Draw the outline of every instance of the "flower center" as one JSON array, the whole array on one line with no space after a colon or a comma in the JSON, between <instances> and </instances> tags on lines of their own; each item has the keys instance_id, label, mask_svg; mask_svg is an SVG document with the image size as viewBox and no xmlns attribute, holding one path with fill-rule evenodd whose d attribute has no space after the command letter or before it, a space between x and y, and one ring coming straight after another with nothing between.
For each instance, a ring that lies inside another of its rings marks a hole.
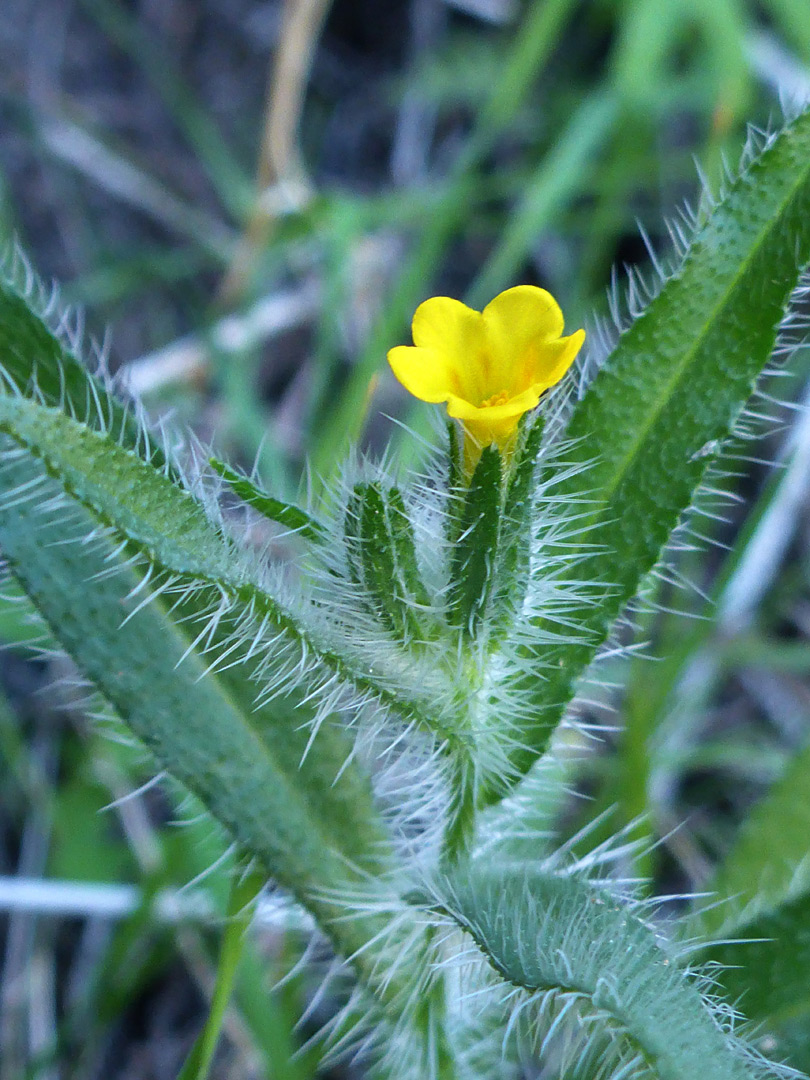
<instances>
[{"instance_id":1,"label":"flower center","mask_svg":"<svg viewBox=\"0 0 810 1080\"><path fill-rule=\"evenodd\" d=\"M496 394L481 402L479 408L484 408L497 406L505 404L509 401L510 397L509 392L504 390Z\"/></svg>"}]
</instances>

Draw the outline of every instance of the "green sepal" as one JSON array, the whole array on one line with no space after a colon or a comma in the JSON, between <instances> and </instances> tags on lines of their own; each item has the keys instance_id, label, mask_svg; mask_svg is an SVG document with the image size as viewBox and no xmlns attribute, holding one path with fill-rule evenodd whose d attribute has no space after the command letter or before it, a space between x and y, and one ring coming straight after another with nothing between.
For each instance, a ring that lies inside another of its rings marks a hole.
<instances>
[{"instance_id":1,"label":"green sepal","mask_svg":"<svg viewBox=\"0 0 810 1080\"><path fill-rule=\"evenodd\" d=\"M387 521L394 550L399 579L415 602L421 606L427 607L431 602L419 570L412 525L400 489L393 487L388 490Z\"/></svg>"},{"instance_id":2,"label":"green sepal","mask_svg":"<svg viewBox=\"0 0 810 1080\"><path fill-rule=\"evenodd\" d=\"M518 445L513 458L507 485L501 524L497 573L497 590L494 603L493 618L506 629L509 619L525 594L530 564L532 489L536 466L544 431L544 418L540 415L525 420L520 427Z\"/></svg>"},{"instance_id":3,"label":"green sepal","mask_svg":"<svg viewBox=\"0 0 810 1080\"><path fill-rule=\"evenodd\" d=\"M343 518L343 530L344 544L350 578L357 585L361 587L364 583L361 552L362 546L360 527L363 503L367 486L365 483L356 484L348 498Z\"/></svg>"},{"instance_id":4,"label":"green sepal","mask_svg":"<svg viewBox=\"0 0 810 1080\"><path fill-rule=\"evenodd\" d=\"M385 490L377 483L355 485L346 513L346 535L350 566L354 579L365 588L372 609L390 632L407 641L420 640L425 636L413 604L427 605L429 599L419 574L411 526L401 493L396 489Z\"/></svg>"},{"instance_id":5,"label":"green sepal","mask_svg":"<svg viewBox=\"0 0 810 1080\"><path fill-rule=\"evenodd\" d=\"M505 521L504 526L504 551L506 551L510 533L523 534L530 518L531 501L530 496L537 460L543 437L545 424L543 415L538 415L519 426L519 443L514 455L504 506Z\"/></svg>"},{"instance_id":6,"label":"green sepal","mask_svg":"<svg viewBox=\"0 0 810 1080\"><path fill-rule=\"evenodd\" d=\"M374 599L377 610L388 628L401 636L405 634L408 623L401 604L401 598L396 595L396 566L390 537L386 521L384 497L378 484L373 483L366 486L360 509L360 550L363 578L367 589Z\"/></svg>"},{"instance_id":7,"label":"green sepal","mask_svg":"<svg viewBox=\"0 0 810 1080\"><path fill-rule=\"evenodd\" d=\"M451 554L448 616L451 622L473 637L490 595L495 575L501 513L502 483L502 457L497 447L491 446L483 450L466 492L459 516L460 530Z\"/></svg>"},{"instance_id":8,"label":"green sepal","mask_svg":"<svg viewBox=\"0 0 810 1080\"><path fill-rule=\"evenodd\" d=\"M297 532L311 541L324 541L324 532L322 526L303 510L297 506L283 502L269 495L256 486L250 479L238 473L226 464L211 456L209 463L216 473L223 478L231 488L241 499L264 517Z\"/></svg>"},{"instance_id":9,"label":"green sepal","mask_svg":"<svg viewBox=\"0 0 810 1080\"><path fill-rule=\"evenodd\" d=\"M457 424L451 420L447 423L447 464L446 468L447 488L445 534L448 543L453 545L460 534L460 518L464 500L460 497L464 487L461 463L461 449Z\"/></svg>"}]
</instances>

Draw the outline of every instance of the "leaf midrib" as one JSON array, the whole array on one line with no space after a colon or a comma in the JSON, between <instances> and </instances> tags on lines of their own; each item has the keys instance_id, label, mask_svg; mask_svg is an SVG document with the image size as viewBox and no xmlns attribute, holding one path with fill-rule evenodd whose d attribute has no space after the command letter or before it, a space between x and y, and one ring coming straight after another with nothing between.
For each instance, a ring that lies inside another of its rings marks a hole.
<instances>
[{"instance_id":1,"label":"leaf midrib","mask_svg":"<svg viewBox=\"0 0 810 1080\"><path fill-rule=\"evenodd\" d=\"M608 504L629 472L641 449L669 402L675 387L679 384L694 361L708 334L742 278L769 237L780 225L785 208L792 202L798 192L806 183L810 170L810 166L800 173L799 179L791 186L787 195L779 204L777 212L770 217L758 240L738 268L718 302L712 309L692 347L685 352L675 368L675 374L665 382L665 396L659 396L659 404L654 406L650 412L648 420L641 425L640 432L631 442L627 453L620 458L620 467L613 472L612 480L604 489L603 503ZM682 282L689 265L687 261L680 276ZM641 319L648 317L651 309L647 309ZM593 520L599 520L603 512L599 513Z\"/></svg>"},{"instance_id":2,"label":"leaf midrib","mask_svg":"<svg viewBox=\"0 0 810 1080\"><path fill-rule=\"evenodd\" d=\"M324 851L336 853L338 864L357 874L361 881L366 879L348 854L338 842L331 839L324 833L321 823L313 817L306 800L295 790L284 770L276 761L270 749L252 726L230 691L214 671L209 674L212 681L209 685L221 703L221 707L246 734L259 755L267 764L269 771L283 788L287 801L296 807L297 815ZM325 915L324 906L331 903L324 893L317 895L322 886L316 886L314 895L300 883L285 873L287 887L321 920ZM153 602L160 612L166 634L177 642L180 655L184 654L188 639L174 620L168 616L163 599L159 597ZM57 629L52 625L51 618L40 609L40 613L56 641L62 641ZM126 715L99 682L102 693L122 716ZM327 925L340 924L341 914L333 914ZM100 520L92 510L85 507L85 513ZM369 972L373 986L377 984L373 980L373 964ZM342 947L340 934L335 934L336 942ZM364 968L364 961L360 957L359 966ZM180 781L187 786L192 787L185 779ZM18 571L25 579L25 569ZM200 661L198 654L194 653L195 661ZM16 560L9 559L13 568Z\"/></svg>"},{"instance_id":3,"label":"leaf midrib","mask_svg":"<svg viewBox=\"0 0 810 1080\"><path fill-rule=\"evenodd\" d=\"M241 603L247 605L255 604L262 615L268 616L278 628L288 633L303 648L359 691L372 694L381 704L409 722L415 721L425 730L433 731L453 743L459 740L459 733L437 718L428 714L414 702L401 699L395 692L377 681L371 679L346 659L332 650L316 643L304 627L247 576L243 579L229 572L226 565L192 552L190 557L172 536L168 545L176 546L190 564L184 568L170 566L157 550L150 552L150 547L142 537L133 540L155 564L171 571L187 574L216 588L224 587ZM70 479L70 472L83 475L75 465L61 465L53 459L52 450L44 449L28 436L15 429L13 424L0 418L0 428L44 465L70 495L122 535L126 535L122 528L99 503ZM151 468L148 464L111 440L103 433L85 427L53 406L40 405L22 397L24 408L42 410L70 426L76 425L83 436L99 446L99 456L105 453L126 455L129 462L136 468ZM137 518L140 512L129 510ZM146 531L154 531L153 527L145 526Z\"/></svg>"}]
</instances>

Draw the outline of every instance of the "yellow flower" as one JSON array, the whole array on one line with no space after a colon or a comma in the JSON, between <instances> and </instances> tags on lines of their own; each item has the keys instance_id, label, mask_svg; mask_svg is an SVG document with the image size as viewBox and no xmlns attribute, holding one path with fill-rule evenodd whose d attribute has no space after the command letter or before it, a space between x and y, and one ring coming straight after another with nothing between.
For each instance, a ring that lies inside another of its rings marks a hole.
<instances>
[{"instance_id":1,"label":"yellow flower","mask_svg":"<svg viewBox=\"0 0 810 1080\"><path fill-rule=\"evenodd\" d=\"M460 420L465 431L465 458L468 468L475 463L482 449L495 441L502 452L508 452L521 416L538 405L542 393L562 379L584 342L584 329L562 338L564 322L560 308L552 296L541 288L523 285L499 293L480 313L447 296L430 298L416 309L412 326L414 346L398 346L388 352L388 360L397 379L413 396L430 403L446 402L449 415Z\"/></svg>"}]
</instances>

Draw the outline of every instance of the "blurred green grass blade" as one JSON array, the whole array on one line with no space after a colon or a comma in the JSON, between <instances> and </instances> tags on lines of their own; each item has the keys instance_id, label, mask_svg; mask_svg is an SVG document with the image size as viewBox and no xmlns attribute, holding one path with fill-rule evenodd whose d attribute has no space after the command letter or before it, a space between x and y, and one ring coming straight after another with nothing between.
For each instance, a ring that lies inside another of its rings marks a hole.
<instances>
[{"instance_id":1,"label":"blurred green grass blade","mask_svg":"<svg viewBox=\"0 0 810 1080\"><path fill-rule=\"evenodd\" d=\"M146 34L131 13L117 0L82 0L82 5L110 38L141 69L160 95L170 115L205 168L210 181L222 203L235 219L240 220L252 205L253 184L249 175L239 167L237 159L215 124L180 77L175 63L164 43L155 36Z\"/></svg>"},{"instance_id":2,"label":"blurred green grass blade","mask_svg":"<svg viewBox=\"0 0 810 1080\"><path fill-rule=\"evenodd\" d=\"M751 586L755 579L760 596L785 553L774 553L773 537L782 536L789 542L796 503L808 466L810 425L799 419L785 441L786 454L778 456L753 506L749 508L732 545L715 576L705 604L699 599L682 613L644 619L638 636L656 639L656 664L650 665L647 657L636 657L630 665L625 698L625 724L619 747L620 771L610 792L605 792L605 805L618 805L627 824L635 823L633 833L650 832L660 808L648 803L653 777L685 768L719 768L770 782L781 773L789 751L739 745L726 734L714 747L704 744L685 749L679 737L680 752L675 752L667 734L673 719L684 711L694 716L707 706L721 679L741 667L751 666L773 672L807 673L810 669L810 651L804 641L773 640L759 633L740 634L739 620L757 609ZM639 874L650 879L653 852L650 847L636 860ZM793 400L802 364L781 384L787 400ZM692 559L679 569L689 579L701 563ZM712 612L715 618L694 618ZM722 528L710 528L710 537Z\"/></svg>"},{"instance_id":3,"label":"blurred green grass blade","mask_svg":"<svg viewBox=\"0 0 810 1080\"><path fill-rule=\"evenodd\" d=\"M567 873L555 873L539 868L499 869L497 862L484 869L474 865L447 879L444 906L448 914L469 933L489 963L509 984L535 994L538 1013L547 992L575 995L609 1022L612 1055L602 1062L605 1075L621 1075L629 1060L639 1053L650 1076L665 1080L752 1080L754 1075L722 1031L694 985L634 910L601 886Z\"/></svg>"},{"instance_id":4,"label":"blurred green grass blade","mask_svg":"<svg viewBox=\"0 0 810 1080\"><path fill-rule=\"evenodd\" d=\"M617 42L610 61L609 79L620 91L624 102L631 113L647 114L651 103L657 99L666 70L667 53L672 49L681 28L691 15L686 3L671 3L665 0L629 0L621 17L617 19Z\"/></svg>"},{"instance_id":5,"label":"blurred green grass blade","mask_svg":"<svg viewBox=\"0 0 810 1080\"><path fill-rule=\"evenodd\" d=\"M579 524L583 540L577 555L577 579L592 583L589 595L567 611L567 624L580 627L579 639L565 638L553 621L540 628L559 635L558 643L527 651L526 689L533 694L535 713L522 738L532 749L516 750L515 759L522 772L545 748L579 677L608 635L615 620L660 557L664 545L690 503L720 445L727 439L773 349L778 324L801 270L810 258L810 113L805 113L782 132L731 187L695 236L687 258L657 296L625 332L574 411L565 436L573 440L564 463L584 468L553 488L556 499L578 501L587 508Z\"/></svg>"},{"instance_id":6,"label":"blurred green grass blade","mask_svg":"<svg viewBox=\"0 0 810 1080\"><path fill-rule=\"evenodd\" d=\"M537 239L563 205L576 196L588 178L588 166L608 137L619 115L619 103L615 94L605 88L584 101L543 159L536 173L530 180L493 252L478 275L465 300L471 306L479 310L512 281Z\"/></svg>"},{"instance_id":7,"label":"blurred green grass blade","mask_svg":"<svg viewBox=\"0 0 810 1080\"><path fill-rule=\"evenodd\" d=\"M204 1028L194 1045L176 1080L207 1080L216 1050L229 1001L233 992L239 965L253 914L253 903L264 882L252 873L243 878L236 873L232 882L218 961L215 985L208 1018Z\"/></svg>"},{"instance_id":8,"label":"blurred green grass blade","mask_svg":"<svg viewBox=\"0 0 810 1080\"><path fill-rule=\"evenodd\" d=\"M514 44L491 95L477 117L475 128L467 145L465 165L481 159L514 120L528 92L560 40L565 22L576 6L574 0L532 0L526 7L524 22L515 31Z\"/></svg>"},{"instance_id":9,"label":"blurred green grass blade","mask_svg":"<svg viewBox=\"0 0 810 1080\"><path fill-rule=\"evenodd\" d=\"M718 109L725 111L732 117L745 116L750 111L753 85L753 75L746 56L747 38L749 26L746 14L737 0L714 0L710 5L695 1L694 9L702 25L703 34L709 54L709 65L716 88L713 104L716 118ZM727 126L728 122L719 116L721 126Z\"/></svg>"},{"instance_id":10,"label":"blurred green grass blade","mask_svg":"<svg viewBox=\"0 0 810 1080\"><path fill-rule=\"evenodd\" d=\"M338 777L336 770L347 763L321 762L318 739L303 758L309 736L295 712L281 732L288 747L288 759L281 758L259 734L255 717L234 700L229 687L188 644L198 633L194 625L172 623L157 600L145 606L136 587L144 583L128 564L116 565L117 543L107 539L98 519L67 498L41 465L24 455L3 435L0 510L0 545L14 572L63 647L147 747L157 764L194 792L244 849L253 852L274 876L306 904L347 956L366 943L376 921L372 916L362 925L345 919L342 904L326 898L342 887L354 889L367 879L352 866L378 867L386 852L385 833L369 803L360 804L355 781L343 786L351 765Z\"/></svg>"},{"instance_id":11,"label":"blurred green grass blade","mask_svg":"<svg viewBox=\"0 0 810 1080\"><path fill-rule=\"evenodd\" d=\"M466 222L469 214L468 186L470 177L513 121L560 38L564 23L576 6L574 0L534 1L527 5L525 20L516 28L502 71L488 101L481 110L465 149L454 164L450 183L440 193L433 207L426 207L420 216L421 231L402 273L387 296L383 313L372 330L345 387L317 438L311 456L315 475L328 479L350 444L359 437L365 418L368 391L388 348L394 344L418 303L428 295L443 252L453 236Z\"/></svg>"},{"instance_id":12,"label":"blurred green grass blade","mask_svg":"<svg viewBox=\"0 0 810 1080\"><path fill-rule=\"evenodd\" d=\"M38 813L53 821L53 795L48 777L44 776L38 762L34 760L17 716L2 685L0 685L0 772L0 789L7 811L20 799L30 811L31 807Z\"/></svg>"},{"instance_id":13,"label":"blurred green grass blade","mask_svg":"<svg viewBox=\"0 0 810 1080\"><path fill-rule=\"evenodd\" d=\"M714 965L715 978L729 1000L738 1002L743 1015L755 1024L759 1044L767 1047L769 1053L805 1073L810 1072L810 952L810 896L804 896L754 920L735 932L735 940L716 944L699 953L699 960Z\"/></svg>"},{"instance_id":14,"label":"blurred green grass blade","mask_svg":"<svg viewBox=\"0 0 810 1080\"><path fill-rule=\"evenodd\" d=\"M808 16L807 5L801 0L766 0L764 6L776 23L783 29L786 36L799 51L805 63L810 63L810 20Z\"/></svg>"},{"instance_id":15,"label":"blurred green grass blade","mask_svg":"<svg viewBox=\"0 0 810 1080\"><path fill-rule=\"evenodd\" d=\"M706 897L700 904L695 917L695 932L708 939L733 935L763 914L775 911L784 904L810 893L810 743L796 754L783 775L764 798L754 807L741 827L733 846L714 875L705 886Z\"/></svg>"},{"instance_id":16,"label":"blurred green grass blade","mask_svg":"<svg viewBox=\"0 0 810 1080\"><path fill-rule=\"evenodd\" d=\"M299 980L291 979L275 992L268 989L278 977L287 976L299 955L295 932L280 932L282 956L276 948L270 967L258 948L243 948L232 999L234 1009L245 1023L274 1080L309 1080L314 1071L313 1054L296 1057L295 1026L305 1007ZM212 910L225 919L237 858L228 855L228 838L196 799L188 793L174 819L151 832L152 861L143 863L143 848L138 849L138 861L147 877L146 891L150 900L165 889L182 888L192 881L199 881L201 895L210 898ZM141 787L152 775L139 747L110 739L100 732L83 744L81 762L77 764L76 798L86 804L78 807L79 815L69 812L76 807L69 805L61 823L62 805L56 811L55 826L75 835L64 840L76 851L79 866L94 858L93 848L110 844L109 815L99 812L123 791ZM133 980L133 958L120 948L120 938L131 938L126 921L116 932L106 953L85 986L65 1026L75 1028L80 1014L84 1019L83 1056L90 1049L87 1029L99 1034L123 1008L121 986L122 968L127 968L128 1000L142 991L144 978ZM192 924L185 928L179 944L164 943L163 970L173 961L178 946L184 956L194 955L195 948L211 956L212 969L216 968L216 957L207 935ZM156 917L152 903L141 911L142 939L130 946L143 967L143 956L153 949L152 940L171 937L171 930ZM74 878L71 866L62 865L62 876ZM131 869L118 876L118 880L132 881ZM80 782L90 785L82 798ZM89 846L84 839L85 833L95 838ZM197 937L196 945L189 950L188 941Z\"/></svg>"},{"instance_id":17,"label":"blurred green grass blade","mask_svg":"<svg viewBox=\"0 0 810 1080\"><path fill-rule=\"evenodd\" d=\"M137 864L123 839L110 826L109 816L102 812L110 801L110 792L93 778L86 762L82 762L73 774L61 779L53 794L54 807L51 845L48 862L48 877L76 882L106 882L129 881L138 871Z\"/></svg>"},{"instance_id":18,"label":"blurred green grass blade","mask_svg":"<svg viewBox=\"0 0 810 1080\"><path fill-rule=\"evenodd\" d=\"M260 377L261 349L253 348L227 352L214 347L214 342L208 342L215 382L223 403L224 422L220 437L243 460L255 462L256 472L287 499L292 498L296 489L289 460L282 449L275 422L257 396L256 389Z\"/></svg>"},{"instance_id":19,"label":"blurred green grass blade","mask_svg":"<svg viewBox=\"0 0 810 1080\"><path fill-rule=\"evenodd\" d=\"M192 247L177 248L165 246L145 245L130 250L123 256L104 254L95 265L65 284L63 295L68 304L81 304L92 308L116 304L141 295L154 287L158 282L167 288L180 282L193 286L197 276L211 267L211 258L204 252Z\"/></svg>"},{"instance_id":20,"label":"blurred green grass blade","mask_svg":"<svg viewBox=\"0 0 810 1080\"><path fill-rule=\"evenodd\" d=\"M299 1048L296 1025L307 1006L301 977L290 976L299 952L286 938L281 941L281 952L268 974L265 958L258 955L257 950L245 950L238 972L237 982L234 993L236 1005L266 1061L269 1075L275 1080L313 1080L321 1055L317 1044L310 1044L303 1053ZM271 989L274 978L284 978L283 985Z\"/></svg>"},{"instance_id":21,"label":"blurred green grass blade","mask_svg":"<svg viewBox=\"0 0 810 1080\"><path fill-rule=\"evenodd\" d=\"M650 111L658 101L663 67L679 31L689 17L684 5L653 0L633 0L618 26L618 39L611 55L607 75L599 87L580 103L528 182L496 245L464 300L475 308L481 308L495 295L513 281L537 239L553 221L555 215L593 183L593 162L619 126L649 123Z\"/></svg>"},{"instance_id":22,"label":"blurred green grass blade","mask_svg":"<svg viewBox=\"0 0 810 1080\"><path fill-rule=\"evenodd\" d=\"M425 209L421 235L408 258L404 269L387 296L384 309L373 328L344 388L326 415L320 432L316 432L310 456L313 474L323 484L328 483L351 443L359 438L365 422L369 393L388 349L396 340L420 299L426 296L445 247L454 233L466 218L466 206L456 187L452 186L440 195L436 205Z\"/></svg>"}]
</instances>

